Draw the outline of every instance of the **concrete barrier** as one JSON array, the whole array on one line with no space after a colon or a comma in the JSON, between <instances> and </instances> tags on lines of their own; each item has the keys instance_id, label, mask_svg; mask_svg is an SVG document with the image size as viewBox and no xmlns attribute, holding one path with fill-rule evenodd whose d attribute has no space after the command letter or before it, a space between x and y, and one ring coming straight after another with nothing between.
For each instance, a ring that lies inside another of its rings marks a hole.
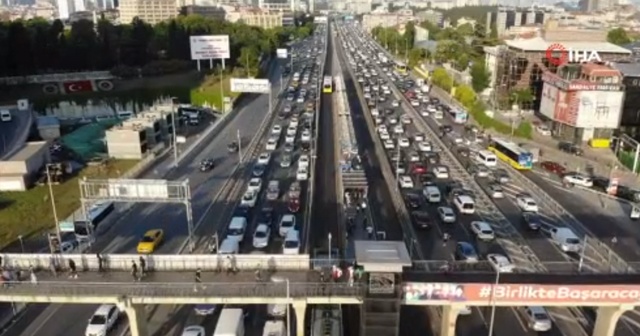
<instances>
[{"instance_id":1,"label":"concrete barrier","mask_svg":"<svg viewBox=\"0 0 640 336\"><path fill-rule=\"evenodd\" d=\"M309 255L223 255L205 254L203 255L147 255L143 256L146 260L148 269L156 271L194 271L199 268L204 271L213 271L228 267L229 261L240 270L252 270L259 269L299 271L311 269L311 261ZM7 268L25 270L30 268L49 270L52 262L60 269L67 269L70 259L74 261L78 271L98 271L98 260L97 255L81 254L54 255L44 254L2 254L2 265ZM103 269L111 271L130 271L132 262L139 264L140 254L116 254L110 255L104 254L103 259Z\"/></svg>"}]
</instances>

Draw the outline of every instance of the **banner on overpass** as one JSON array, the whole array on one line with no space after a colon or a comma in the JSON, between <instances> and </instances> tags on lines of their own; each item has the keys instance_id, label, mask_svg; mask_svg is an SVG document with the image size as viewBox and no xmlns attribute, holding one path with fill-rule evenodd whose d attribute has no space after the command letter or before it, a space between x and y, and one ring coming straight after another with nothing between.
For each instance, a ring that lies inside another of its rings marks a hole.
<instances>
[{"instance_id":1,"label":"banner on overpass","mask_svg":"<svg viewBox=\"0 0 640 336\"><path fill-rule=\"evenodd\" d=\"M268 79L241 78L231 78L231 91L238 93L269 93L270 89L270 84Z\"/></svg>"},{"instance_id":2,"label":"banner on overpass","mask_svg":"<svg viewBox=\"0 0 640 336\"><path fill-rule=\"evenodd\" d=\"M525 305L560 306L610 304L630 304L640 302L640 285L612 285L608 284L596 285L550 285L528 284L502 284L480 283L404 283L404 299L407 304L428 304L433 301L458 302L467 302L472 305L485 305L512 306Z\"/></svg>"}]
</instances>

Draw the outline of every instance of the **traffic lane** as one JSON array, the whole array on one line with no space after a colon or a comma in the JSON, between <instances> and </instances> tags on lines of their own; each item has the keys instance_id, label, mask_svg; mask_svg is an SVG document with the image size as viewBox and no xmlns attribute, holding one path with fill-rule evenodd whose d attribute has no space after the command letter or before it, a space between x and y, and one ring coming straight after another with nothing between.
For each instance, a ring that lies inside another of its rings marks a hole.
<instances>
[{"instance_id":1,"label":"traffic lane","mask_svg":"<svg viewBox=\"0 0 640 336\"><path fill-rule=\"evenodd\" d=\"M398 220L398 216L391 200L391 193L384 182L384 178L380 166L380 161L386 158L378 158L375 149L375 143L368 129L365 119L364 113L369 113L369 108L362 107L355 87L355 83L348 72L343 72L352 118L356 140L360 150L364 157L363 164L366 176L369 182L368 201L371 208L371 212L378 229L386 232L387 239L392 240L403 240L403 235L401 226ZM374 134L377 132L372 130Z\"/></svg>"},{"instance_id":2,"label":"traffic lane","mask_svg":"<svg viewBox=\"0 0 640 336\"><path fill-rule=\"evenodd\" d=\"M628 204L576 188L566 189L549 181L534 172L527 172L523 174L559 203L570 213L598 239L608 246L625 260L630 261L636 261L640 259L640 248L638 244L638 236L637 223L628 218L631 209ZM618 242L613 245L611 241L614 236Z\"/></svg>"},{"instance_id":3,"label":"traffic lane","mask_svg":"<svg viewBox=\"0 0 640 336\"><path fill-rule=\"evenodd\" d=\"M239 129L244 143L248 144L250 140L249 136L243 137L242 133L255 135L267 114L266 109L258 108L269 102L265 94L256 99L242 110L234 120L218 134L211 143L207 146L189 163L181 166L167 178L173 180L189 179L189 184L192 189L192 207L194 226L204 214L205 210L212 204L212 199L229 179L238 164L238 155L229 155L226 146L237 138L237 133ZM91 250L106 253L135 253L138 240L147 231L151 229L161 229L165 231L165 239L155 253L170 253L177 250L183 243L188 234L185 205L172 203L167 204L158 203L142 205L126 214L118 223L118 227L110 229L116 234L108 241L102 240L102 246L100 240ZM216 165L211 172L199 172L199 166L200 160L213 158Z\"/></svg>"}]
</instances>

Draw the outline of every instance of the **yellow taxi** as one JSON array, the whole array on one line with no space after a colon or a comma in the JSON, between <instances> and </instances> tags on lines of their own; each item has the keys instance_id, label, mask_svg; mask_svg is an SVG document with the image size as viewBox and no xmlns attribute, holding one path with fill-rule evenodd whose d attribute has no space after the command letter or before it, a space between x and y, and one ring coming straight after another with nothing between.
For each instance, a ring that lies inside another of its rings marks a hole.
<instances>
[{"instance_id":1,"label":"yellow taxi","mask_svg":"<svg viewBox=\"0 0 640 336\"><path fill-rule=\"evenodd\" d=\"M157 229L153 230L150 230L146 232L139 242L137 248L138 253L146 254L153 253L157 246L162 242L164 235L163 230Z\"/></svg>"}]
</instances>

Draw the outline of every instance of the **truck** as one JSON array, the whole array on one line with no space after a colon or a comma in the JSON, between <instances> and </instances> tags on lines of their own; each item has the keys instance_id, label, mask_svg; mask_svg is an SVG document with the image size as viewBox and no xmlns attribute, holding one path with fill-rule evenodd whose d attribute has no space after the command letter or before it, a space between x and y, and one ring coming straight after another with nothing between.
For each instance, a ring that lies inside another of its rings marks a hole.
<instances>
[{"instance_id":1,"label":"truck","mask_svg":"<svg viewBox=\"0 0 640 336\"><path fill-rule=\"evenodd\" d=\"M224 308L221 312L213 336L245 336L244 313L242 309L236 308Z\"/></svg>"},{"instance_id":2,"label":"truck","mask_svg":"<svg viewBox=\"0 0 640 336\"><path fill-rule=\"evenodd\" d=\"M276 200L278 199L280 190L279 186L280 182L276 180L272 180L268 183L267 192L267 196L266 196L268 200Z\"/></svg>"}]
</instances>

